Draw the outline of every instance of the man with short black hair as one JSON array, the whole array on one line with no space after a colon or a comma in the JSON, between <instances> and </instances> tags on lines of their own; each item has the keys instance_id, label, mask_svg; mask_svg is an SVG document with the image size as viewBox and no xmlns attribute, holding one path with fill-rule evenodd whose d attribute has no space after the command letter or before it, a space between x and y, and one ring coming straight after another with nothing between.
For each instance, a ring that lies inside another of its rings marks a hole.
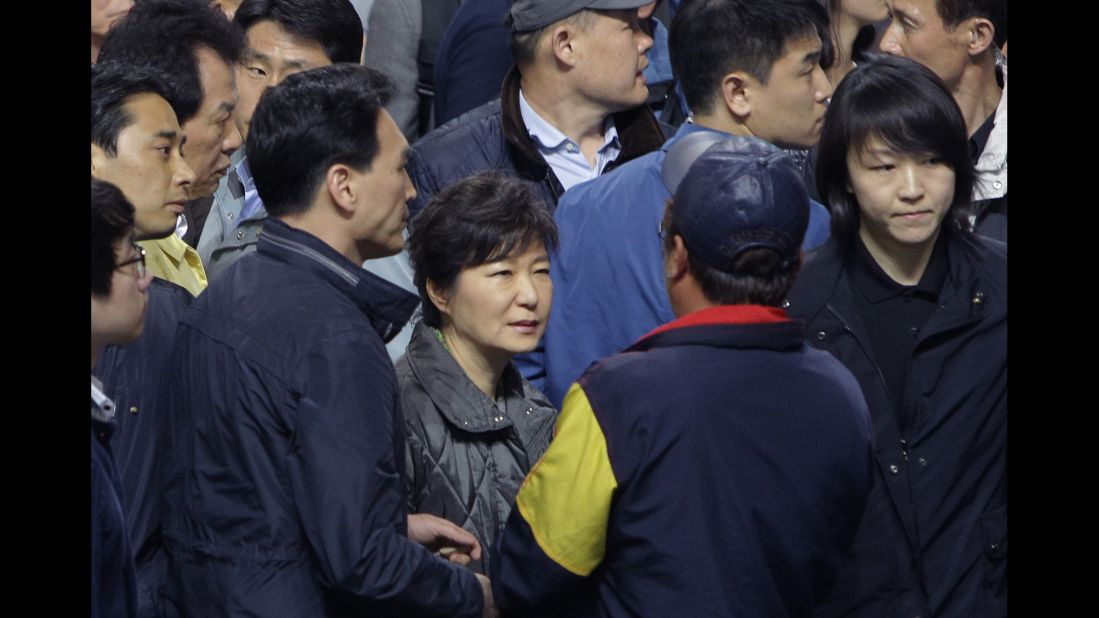
<instances>
[{"instance_id":1,"label":"man with short black hair","mask_svg":"<svg viewBox=\"0 0 1099 618\"><path fill-rule=\"evenodd\" d=\"M125 345L106 345L92 370L122 413L115 415L111 446L121 482L120 486L137 572L140 615L156 615L165 566L160 542L161 494L156 471L167 422L158 412L155 401L165 362L170 354L178 317L193 298L192 292L157 275L148 285L148 307L141 336ZM91 67L91 177L115 184L134 207L133 233L139 243L171 236L195 175L181 155L186 139L178 125L176 112L169 104L168 78L156 68L123 64L107 60Z\"/></svg>"},{"instance_id":2,"label":"man with short black hair","mask_svg":"<svg viewBox=\"0 0 1099 618\"><path fill-rule=\"evenodd\" d=\"M127 16L113 26L103 44L99 60L156 67L170 78L170 89L167 98L175 110L188 142L184 158L197 176L188 191L187 215L179 222L176 234L145 243L149 268L158 276L183 286L196 295L206 287L207 279L202 262L194 248L210 205L210 196L228 170L232 153L241 146L241 137L230 117L238 100L232 68L240 57L243 45L239 34L218 10L204 0L147 0L137 3Z\"/></svg>"},{"instance_id":3,"label":"man with short black hair","mask_svg":"<svg viewBox=\"0 0 1099 618\"><path fill-rule=\"evenodd\" d=\"M354 9L348 0L244 0L236 11L233 24L245 35L245 51L235 70L240 99L233 113L233 119L245 140L255 107L266 88L277 85L289 75L338 62L358 63L363 48L363 34ZM245 149L241 147L233 156L233 168L220 181L197 248L210 280L217 276L240 257L254 250L267 213L255 187Z\"/></svg>"},{"instance_id":4,"label":"man with short black hair","mask_svg":"<svg viewBox=\"0 0 1099 618\"><path fill-rule=\"evenodd\" d=\"M166 387L164 397L173 423L166 472L164 541L169 552L175 599L184 615L339 616L376 615L476 617L493 612L488 580L426 551L451 547L450 562L466 563L481 556L479 542L460 527L432 515L407 515L404 497L404 441L396 375L382 342L396 334L417 303L416 297L360 269L361 262L401 251L408 201L416 194L405 171L407 143L383 107L393 92L387 77L366 67L340 64L297 73L264 94L251 119L247 147L258 190L270 215L254 252L233 263L195 302L179 324L171 368L181 378Z\"/></svg>"},{"instance_id":5,"label":"man with short black hair","mask_svg":"<svg viewBox=\"0 0 1099 618\"><path fill-rule=\"evenodd\" d=\"M492 571L494 591L501 610L575 616L806 616L829 590L862 515L872 483L872 431L867 407L854 377L833 357L804 343L804 327L781 308L801 264L801 245L809 219L808 194L792 161L782 151L759 140L706 132L685 136L669 150L660 172L674 195L664 219L664 277L677 320L651 331L623 353L596 363L569 389L551 445L524 482L499 543L499 557Z\"/></svg>"},{"instance_id":6,"label":"man with short black hair","mask_svg":"<svg viewBox=\"0 0 1099 618\"><path fill-rule=\"evenodd\" d=\"M569 387L592 362L618 352L652 329L675 318L664 288L661 252L657 234L665 200L671 195L658 174L667 151L682 137L699 132L752 136L786 148L809 148L818 141L826 102L833 91L821 66L822 42L817 32L827 32L827 14L818 0L702 0L682 6L673 20L670 35L671 61L692 112L693 122L683 124L672 138L658 150L622 166L613 173L583 184L563 195L554 216L561 230L561 243L553 258L554 304L544 338L545 393L555 405L560 405ZM822 205L810 201L809 229L803 242L806 250L822 244L828 236L829 215Z\"/></svg>"},{"instance_id":7,"label":"man with short black hair","mask_svg":"<svg viewBox=\"0 0 1099 618\"><path fill-rule=\"evenodd\" d=\"M1007 61L1000 51L1007 41L1007 0L891 0L892 22L880 41L882 52L910 58L928 67L945 82L963 113L970 138L970 152L978 173L969 210L970 222L978 233L1002 241L1007 242Z\"/></svg>"}]
</instances>

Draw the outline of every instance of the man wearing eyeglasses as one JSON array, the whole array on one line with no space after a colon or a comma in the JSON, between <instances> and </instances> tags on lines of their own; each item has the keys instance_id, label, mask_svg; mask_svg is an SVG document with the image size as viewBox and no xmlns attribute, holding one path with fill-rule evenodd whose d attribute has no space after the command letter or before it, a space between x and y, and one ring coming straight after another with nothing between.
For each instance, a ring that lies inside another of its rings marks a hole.
<instances>
[{"instance_id":1,"label":"man wearing eyeglasses","mask_svg":"<svg viewBox=\"0 0 1099 618\"><path fill-rule=\"evenodd\" d=\"M161 492L154 484L165 423L155 415L155 399L180 315L193 298L189 290L159 277L151 277L148 286L148 304L144 332L132 342L109 342L92 369L116 403L115 428L110 439L121 482L121 494L136 566L141 616L154 613L164 572L159 538ZM155 69L105 61L91 68L91 177L115 184L133 206L133 232L136 240L163 238L173 233L178 215L195 174L181 156L185 138L167 96L166 76ZM134 254L134 261L144 277L144 252Z\"/></svg>"},{"instance_id":2,"label":"man wearing eyeglasses","mask_svg":"<svg viewBox=\"0 0 1099 618\"><path fill-rule=\"evenodd\" d=\"M142 331L149 283L144 267L144 251L133 242L133 208L115 186L92 178L91 182L90 253L91 288L91 353L93 370L100 354L108 344L125 344L138 337ZM110 438L115 428L115 405L105 393L103 384L92 374L91 381L91 616L134 616L137 610L136 582L133 557L127 532L117 470L111 452Z\"/></svg>"}]
</instances>

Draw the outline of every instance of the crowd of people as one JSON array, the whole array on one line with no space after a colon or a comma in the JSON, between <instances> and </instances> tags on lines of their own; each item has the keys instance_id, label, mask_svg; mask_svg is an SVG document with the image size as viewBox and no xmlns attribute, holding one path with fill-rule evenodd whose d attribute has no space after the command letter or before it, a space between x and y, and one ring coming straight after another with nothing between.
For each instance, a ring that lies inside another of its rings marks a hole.
<instances>
[{"instance_id":1,"label":"crowd of people","mask_svg":"<svg viewBox=\"0 0 1099 618\"><path fill-rule=\"evenodd\" d=\"M1007 0L92 0L91 133L91 615L96 616L650 616L981 617L1007 614Z\"/></svg>"}]
</instances>

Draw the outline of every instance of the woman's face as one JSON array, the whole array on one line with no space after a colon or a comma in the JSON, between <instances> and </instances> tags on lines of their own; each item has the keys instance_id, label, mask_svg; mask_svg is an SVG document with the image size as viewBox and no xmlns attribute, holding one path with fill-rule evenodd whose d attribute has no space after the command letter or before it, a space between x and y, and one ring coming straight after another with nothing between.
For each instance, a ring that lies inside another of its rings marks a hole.
<instances>
[{"instance_id":1,"label":"woman's face","mask_svg":"<svg viewBox=\"0 0 1099 618\"><path fill-rule=\"evenodd\" d=\"M440 312L448 343L487 358L505 355L509 358L515 354L533 350L542 336L552 301L552 284L549 273L549 257L543 242L533 241L524 250L497 261L464 269L457 278L453 290L447 295L432 294L432 300Z\"/></svg>"},{"instance_id":2,"label":"woman's face","mask_svg":"<svg viewBox=\"0 0 1099 618\"><path fill-rule=\"evenodd\" d=\"M943 161L933 155L899 152L875 137L870 137L862 149L854 148L848 151L847 162L849 178L849 191L853 193L860 209L860 235L868 245L875 245L887 251L902 247L925 247L934 243L942 222L954 198L955 171Z\"/></svg>"},{"instance_id":3,"label":"woman's face","mask_svg":"<svg viewBox=\"0 0 1099 618\"><path fill-rule=\"evenodd\" d=\"M877 22L886 19L889 15L889 10L886 0L841 0L839 6L839 10L841 14L851 18L861 25L865 25Z\"/></svg>"}]
</instances>

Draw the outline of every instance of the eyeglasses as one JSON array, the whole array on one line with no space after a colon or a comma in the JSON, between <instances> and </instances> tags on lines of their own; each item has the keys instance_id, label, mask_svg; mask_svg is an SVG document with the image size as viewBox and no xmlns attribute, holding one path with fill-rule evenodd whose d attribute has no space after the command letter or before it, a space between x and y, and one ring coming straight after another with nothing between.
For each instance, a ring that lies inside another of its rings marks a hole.
<instances>
[{"instance_id":1,"label":"eyeglasses","mask_svg":"<svg viewBox=\"0 0 1099 618\"><path fill-rule=\"evenodd\" d=\"M134 263L137 263L137 271L138 279L144 279L145 275L145 262L146 252L144 248L134 243L133 246L136 256L130 259L117 264L115 268L120 269Z\"/></svg>"}]
</instances>

